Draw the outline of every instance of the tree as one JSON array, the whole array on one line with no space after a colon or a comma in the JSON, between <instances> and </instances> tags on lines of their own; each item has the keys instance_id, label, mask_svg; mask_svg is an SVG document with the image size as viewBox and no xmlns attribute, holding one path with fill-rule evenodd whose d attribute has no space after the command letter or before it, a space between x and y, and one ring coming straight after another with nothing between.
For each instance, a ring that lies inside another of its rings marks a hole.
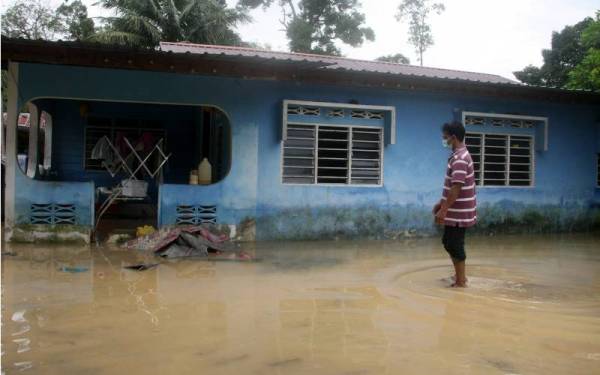
<instances>
[{"instance_id":1,"label":"tree","mask_svg":"<svg viewBox=\"0 0 600 375\"><path fill-rule=\"evenodd\" d=\"M53 40L61 31L61 26L60 21L56 16L53 9L38 0L25 0L23 1L18 1L8 8L2 16L2 34L8 37L15 38L36 39Z\"/></svg>"},{"instance_id":2,"label":"tree","mask_svg":"<svg viewBox=\"0 0 600 375\"><path fill-rule=\"evenodd\" d=\"M95 33L95 25L93 20L88 17L87 8L80 0L77 0L70 3L70 4L66 1L56 9L56 14L62 27L61 31L67 35L69 39L80 40L85 40Z\"/></svg>"},{"instance_id":3,"label":"tree","mask_svg":"<svg viewBox=\"0 0 600 375\"><path fill-rule=\"evenodd\" d=\"M387 55L376 58L376 61L386 62L402 64L410 64L410 60L407 57L400 53L396 53L398 54L391 55Z\"/></svg>"},{"instance_id":4,"label":"tree","mask_svg":"<svg viewBox=\"0 0 600 375\"><path fill-rule=\"evenodd\" d=\"M54 40L59 38L68 39L85 39L94 33L94 21L87 17L87 7L77 0L70 4L66 2L55 10L38 0L19 0L8 8L2 16L2 23L1 30L3 35L14 38ZM2 111L6 109L7 95L7 73L3 69L1 78L2 84Z\"/></svg>"},{"instance_id":5,"label":"tree","mask_svg":"<svg viewBox=\"0 0 600 375\"><path fill-rule=\"evenodd\" d=\"M568 73L568 81L565 87L573 89L586 89L596 91L600 91L600 11L597 11L595 20L590 23L582 32L581 39L583 47L587 48L587 52L583 59L573 70Z\"/></svg>"},{"instance_id":6,"label":"tree","mask_svg":"<svg viewBox=\"0 0 600 375\"><path fill-rule=\"evenodd\" d=\"M533 65L528 65L521 71L517 71L513 72L514 76L521 82L536 86L544 86L545 82L543 74L540 68Z\"/></svg>"},{"instance_id":7,"label":"tree","mask_svg":"<svg viewBox=\"0 0 600 375\"><path fill-rule=\"evenodd\" d=\"M105 29L95 34L93 39L100 42L148 47L153 47L158 45L160 41L169 41L173 42L182 41L211 44L238 44L242 41L234 29L237 24L250 20L243 7L231 8L227 6L226 0L174 0L170 1L150 0L100 0L101 6L116 11L116 16L103 18L106 23Z\"/></svg>"},{"instance_id":8,"label":"tree","mask_svg":"<svg viewBox=\"0 0 600 375\"><path fill-rule=\"evenodd\" d=\"M374 33L372 29L365 26L365 15L359 11L360 3L356 0L239 0L238 4L244 7L255 8L261 6L266 9L276 3L281 8L282 16L281 22L288 38L290 51L297 52L336 55L341 55L341 51L336 44L336 40L356 48L361 45L367 40L374 41Z\"/></svg>"},{"instance_id":9,"label":"tree","mask_svg":"<svg viewBox=\"0 0 600 375\"><path fill-rule=\"evenodd\" d=\"M428 22L429 13L434 12L439 15L445 10L445 6L440 3L436 3L430 4L430 0L403 0L398 9L396 19L400 21L408 18L409 22L409 41L415 48L421 66L423 66L423 55L426 50L434 44L431 28Z\"/></svg>"},{"instance_id":10,"label":"tree","mask_svg":"<svg viewBox=\"0 0 600 375\"><path fill-rule=\"evenodd\" d=\"M552 33L551 49L542 49L543 65L539 68L529 65L521 71L517 71L513 73L517 79L526 84L561 88L565 87L569 79L569 73L582 62L586 55L589 48L585 47L582 41L582 33L590 24L595 21L591 18L587 18L582 21L572 26L567 26L561 31Z\"/></svg>"},{"instance_id":11,"label":"tree","mask_svg":"<svg viewBox=\"0 0 600 375\"><path fill-rule=\"evenodd\" d=\"M54 40L59 38L71 40L78 39L84 39L90 36L94 31L94 24L93 20L87 17L87 8L80 0L76 0L70 4L66 1L56 9L53 9L38 0L19 0L7 9L2 16L2 34L15 38Z\"/></svg>"}]
</instances>

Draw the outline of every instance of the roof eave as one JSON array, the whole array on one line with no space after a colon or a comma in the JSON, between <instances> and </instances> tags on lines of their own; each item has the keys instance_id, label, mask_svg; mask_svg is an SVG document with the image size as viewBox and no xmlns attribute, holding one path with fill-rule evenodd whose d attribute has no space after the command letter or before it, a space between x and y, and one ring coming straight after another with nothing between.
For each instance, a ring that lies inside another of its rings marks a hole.
<instances>
[{"instance_id":1,"label":"roof eave","mask_svg":"<svg viewBox=\"0 0 600 375\"><path fill-rule=\"evenodd\" d=\"M329 65L323 62L269 59L252 56L232 56L217 54L196 54L187 52L179 53L147 49L137 49L76 42L55 42L2 38L2 57L3 69L7 60L23 62L77 66L170 72L260 79L304 81L338 85L363 86L428 91L456 92L517 98L530 98L571 102L600 103L600 93L566 90L507 83L493 83L456 79L423 77L425 76L338 69L322 69Z\"/></svg>"}]
</instances>

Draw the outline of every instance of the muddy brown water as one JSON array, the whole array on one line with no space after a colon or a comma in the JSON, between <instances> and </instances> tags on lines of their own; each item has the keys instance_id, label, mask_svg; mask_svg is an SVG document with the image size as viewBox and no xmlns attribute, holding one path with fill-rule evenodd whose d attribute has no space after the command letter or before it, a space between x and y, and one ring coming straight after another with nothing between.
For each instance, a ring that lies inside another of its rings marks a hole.
<instances>
[{"instance_id":1,"label":"muddy brown water","mask_svg":"<svg viewBox=\"0 0 600 375\"><path fill-rule=\"evenodd\" d=\"M194 260L162 261L158 267L139 273L121 267L146 260L138 252L106 247L79 248L70 246L3 245L2 263L2 371L6 374L425 374L598 374L600 370L600 237L591 235L474 237L468 240L470 288L462 290L447 288L451 267L437 239L402 241L272 242L244 246L262 260L254 263L215 262Z\"/></svg>"}]
</instances>

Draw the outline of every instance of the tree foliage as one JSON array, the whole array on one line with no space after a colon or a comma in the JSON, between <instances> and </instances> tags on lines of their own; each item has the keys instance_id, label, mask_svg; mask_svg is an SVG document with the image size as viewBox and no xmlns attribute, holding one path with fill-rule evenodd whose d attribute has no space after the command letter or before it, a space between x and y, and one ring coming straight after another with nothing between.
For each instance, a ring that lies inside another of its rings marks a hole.
<instances>
[{"instance_id":1,"label":"tree foliage","mask_svg":"<svg viewBox=\"0 0 600 375\"><path fill-rule=\"evenodd\" d=\"M9 7L2 16L2 34L14 38L37 39L51 40L60 39L74 40L87 38L94 33L94 22L87 14L87 7L79 0L70 2L66 1L56 9L52 8L38 0L19 0Z\"/></svg>"},{"instance_id":2,"label":"tree foliage","mask_svg":"<svg viewBox=\"0 0 600 375\"><path fill-rule=\"evenodd\" d=\"M355 47L362 45L366 40L373 41L375 36L373 30L365 25L365 15L359 11L360 7L358 0L239 0L238 4L243 7L254 8L260 7L267 8L275 4L280 7L282 14L281 22L289 42L290 51L297 52L336 55L341 55L341 51L336 42L340 42Z\"/></svg>"},{"instance_id":3,"label":"tree foliage","mask_svg":"<svg viewBox=\"0 0 600 375\"><path fill-rule=\"evenodd\" d=\"M597 13L596 20L588 18L572 26L567 26L559 32L552 32L551 49L542 50L543 63L541 67L530 65L521 70L513 73L521 82L532 85L565 88L589 88L589 84L583 84L588 81L585 76L592 73L595 65L597 70L597 60L594 56L600 45L600 37L597 30L599 21Z\"/></svg>"},{"instance_id":4,"label":"tree foliage","mask_svg":"<svg viewBox=\"0 0 600 375\"><path fill-rule=\"evenodd\" d=\"M573 70L569 72L569 78L566 87L573 89L586 89L596 91L600 91L600 11L597 11L595 20L592 22L583 30L581 39L583 47L587 49L586 54L582 60Z\"/></svg>"},{"instance_id":5,"label":"tree foliage","mask_svg":"<svg viewBox=\"0 0 600 375\"><path fill-rule=\"evenodd\" d=\"M382 56L377 58L376 61L387 62L402 64L410 64L410 60L407 57L400 53L396 53L398 54L388 55Z\"/></svg>"},{"instance_id":6,"label":"tree foliage","mask_svg":"<svg viewBox=\"0 0 600 375\"><path fill-rule=\"evenodd\" d=\"M235 26L250 19L241 7L229 8L225 0L100 0L101 6L116 11L116 16L103 18L106 24L104 29L93 36L94 40L106 43L110 43L150 47L156 46L161 41L169 41L173 42L182 41L211 44L240 44L241 40L238 34L234 30Z\"/></svg>"},{"instance_id":7,"label":"tree foliage","mask_svg":"<svg viewBox=\"0 0 600 375\"><path fill-rule=\"evenodd\" d=\"M53 9L39 0L26 0L22 1L18 1L9 7L2 16L2 34L9 37L15 38L36 39L53 40L59 35L62 29L60 22Z\"/></svg>"},{"instance_id":8,"label":"tree foliage","mask_svg":"<svg viewBox=\"0 0 600 375\"><path fill-rule=\"evenodd\" d=\"M85 40L95 33L95 25L94 20L88 17L87 8L80 0L70 2L66 1L56 9L56 15L61 26L61 32L69 37L69 39L80 40Z\"/></svg>"},{"instance_id":9,"label":"tree foliage","mask_svg":"<svg viewBox=\"0 0 600 375\"><path fill-rule=\"evenodd\" d=\"M428 22L429 15L433 12L439 15L445 10L445 6L440 3L433 3L429 0L403 0L398 8L398 12L396 16L397 20L400 21L408 19L409 23L409 41L415 48L421 66L423 66L423 55L426 50L434 44L431 28Z\"/></svg>"}]
</instances>

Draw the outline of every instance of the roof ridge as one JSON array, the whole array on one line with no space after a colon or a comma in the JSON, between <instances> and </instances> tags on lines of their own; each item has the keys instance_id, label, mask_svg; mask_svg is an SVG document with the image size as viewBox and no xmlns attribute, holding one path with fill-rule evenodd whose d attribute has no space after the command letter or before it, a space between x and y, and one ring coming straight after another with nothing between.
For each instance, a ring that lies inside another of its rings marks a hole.
<instances>
[{"instance_id":1,"label":"roof ridge","mask_svg":"<svg viewBox=\"0 0 600 375\"><path fill-rule=\"evenodd\" d=\"M256 52L271 53L281 55L303 56L323 59L336 60L341 60L362 62L382 65L399 66L404 66L422 69L427 69L452 72L478 74L497 77L510 80L507 78L497 74L454 69L425 66L389 62L373 60L361 59L338 56L313 54L313 53L279 51L248 47L240 46L205 44L186 42L160 42L160 44L180 45L193 46L205 48L236 50L241 50L249 52Z\"/></svg>"}]
</instances>

